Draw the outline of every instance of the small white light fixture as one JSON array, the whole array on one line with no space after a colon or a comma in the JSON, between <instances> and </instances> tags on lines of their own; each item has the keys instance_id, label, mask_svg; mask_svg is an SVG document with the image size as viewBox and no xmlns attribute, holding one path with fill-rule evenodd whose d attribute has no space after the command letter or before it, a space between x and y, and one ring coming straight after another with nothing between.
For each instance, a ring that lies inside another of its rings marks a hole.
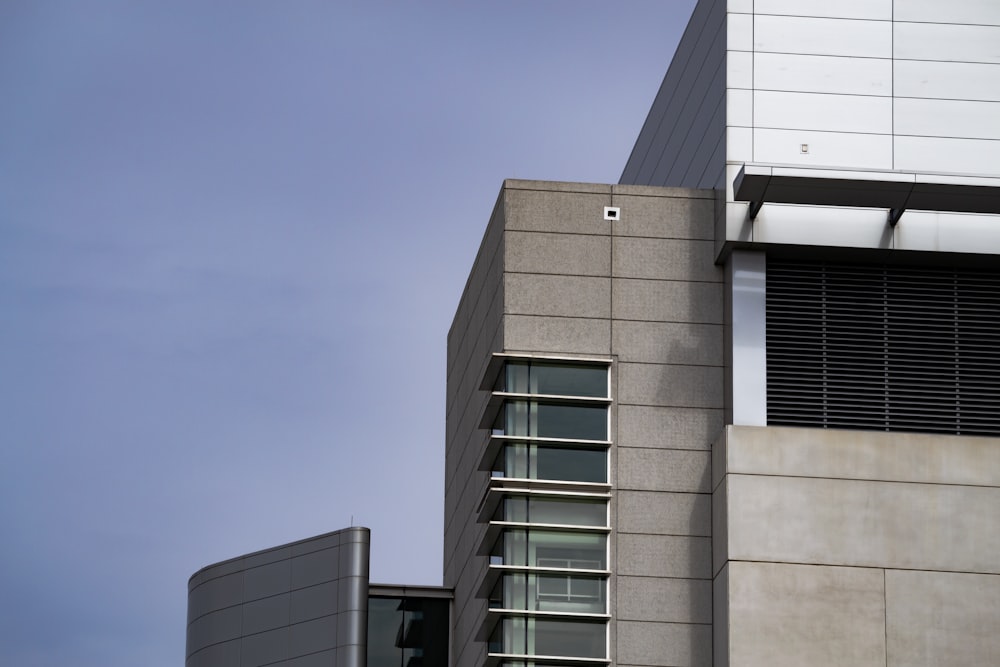
<instances>
[{"instance_id":1,"label":"small white light fixture","mask_svg":"<svg viewBox=\"0 0 1000 667\"><path fill-rule=\"evenodd\" d=\"M800 153L805 154L809 153L809 145L804 143L800 145Z\"/></svg>"},{"instance_id":2,"label":"small white light fixture","mask_svg":"<svg viewBox=\"0 0 1000 667\"><path fill-rule=\"evenodd\" d=\"M604 212L604 220L609 221L617 221L621 219L621 214L620 207L605 206L603 210Z\"/></svg>"}]
</instances>

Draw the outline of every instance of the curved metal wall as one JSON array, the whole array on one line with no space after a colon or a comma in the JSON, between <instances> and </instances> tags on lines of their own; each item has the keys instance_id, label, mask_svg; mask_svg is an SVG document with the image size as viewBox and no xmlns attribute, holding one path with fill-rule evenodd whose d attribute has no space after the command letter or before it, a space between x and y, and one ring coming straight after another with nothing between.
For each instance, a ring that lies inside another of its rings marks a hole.
<instances>
[{"instance_id":1,"label":"curved metal wall","mask_svg":"<svg viewBox=\"0 0 1000 667\"><path fill-rule=\"evenodd\" d=\"M186 667L256 667L260 665L325 665L337 667L365 667L366 659L370 532L367 528L353 527L209 565L192 576L189 582Z\"/></svg>"}]
</instances>

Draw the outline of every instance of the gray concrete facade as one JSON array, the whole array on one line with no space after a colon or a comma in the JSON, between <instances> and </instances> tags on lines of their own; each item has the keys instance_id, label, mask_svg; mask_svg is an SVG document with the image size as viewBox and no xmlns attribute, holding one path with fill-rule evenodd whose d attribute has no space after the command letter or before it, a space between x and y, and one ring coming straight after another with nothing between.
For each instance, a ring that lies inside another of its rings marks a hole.
<instances>
[{"instance_id":1,"label":"gray concrete facade","mask_svg":"<svg viewBox=\"0 0 1000 667\"><path fill-rule=\"evenodd\" d=\"M280 665L288 667L366 667L368 587L370 531L356 526L250 554L205 567L192 576L189 582L186 667L256 667L262 665Z\"/></svg>"},{"instance_id":2,"label":"gray concrete facade","mask_svg":"<svg viewBox=\"0 0 1000 667\"><path fill-rule=\"evenodd\" d=\"M610 471L611 501L609 662L619 665L711 665L711 441L723 426L723 270L713 264L714 195L713 191L507 180L502 190L449 333L444 584L455 589L454 664L483 665L487 648L479 632L487 613L485 599L475 597L488 561L476 554L486 530L474 514L489 482L489 474L476 468L490 435L479 423L490 393L479 388L493 353L610 359L612 391ZM620 207L620 221L606 221L602 215L604 206Z\"/></svg>"},{"instance_id":3,"label":"gray concrete facade","mask_svg":"<svg viewBox=\"0 0 1000 667\"><path fill-rule=\"evenodd\" d=\"M870 665L880 667L993 664L1000 658L1000 642L995 631L1000 614L1000 438L794 428L729 426L714 446L713 479L716 665Z\"/></svg>"}]
</instances>

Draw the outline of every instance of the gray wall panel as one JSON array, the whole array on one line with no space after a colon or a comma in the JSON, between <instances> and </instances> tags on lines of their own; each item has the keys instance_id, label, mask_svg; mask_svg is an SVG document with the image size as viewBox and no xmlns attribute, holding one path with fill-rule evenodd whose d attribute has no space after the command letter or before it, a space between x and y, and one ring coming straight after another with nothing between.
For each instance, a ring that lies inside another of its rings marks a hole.
<instances>
[{"instance_id":1,"label":"gray wall panel","mask_svg":"<svg viewBox=\"0 0 1000 667\"><path fill-rule=\"evenodd\" d=\"M705 55L705 51L714 36L714 27L706 34L706 25L709 20L709 15L716 11L721 4L720 0L699 0L688 23L676 54L669 67L623 172L620 183L651 184L650 176L661 155L654 147L659 135L662 146L665 132L670 132L662 126L672 127L684 94L696 79L695 74Z\"/></svg>"},{"instance_id":2,"label":"gray wall panel","mask_svg":"<svg viewBox=\"0 0 1000 667\"><path fill-rule=\"evenodd\" d=\"M1000 656L1000 633L996 632L996 623L1000 616L1000 576L958 573L885 570L886 604L887 666L902 667L949 665L980 665L995 664Z\"/></svg>"},{"instance_id":3,"label":"gray wall panel","mask_svg":"<svg viewBox=\"0 0 1000 667\"><path fill-rule=\"evenodd\" d=\"M711 496L707 494L667 492L627 491L623 490L617 493L618 509L616 523L618 533L634 533L699 536L704 537L711 537Z\"/></svg>"},{"instance_id":4,"label":"gray wall panel","mask_svg":"<svg viewBox=\"0 0 1000 667\"><path fill-rule=\"evenodd\" d=\"M630 665L664 667L712 667L712 630L710 625L637 622L630 621L618 623L619 637L618 664L624 667Z\"/></svg>"}]
</instances>

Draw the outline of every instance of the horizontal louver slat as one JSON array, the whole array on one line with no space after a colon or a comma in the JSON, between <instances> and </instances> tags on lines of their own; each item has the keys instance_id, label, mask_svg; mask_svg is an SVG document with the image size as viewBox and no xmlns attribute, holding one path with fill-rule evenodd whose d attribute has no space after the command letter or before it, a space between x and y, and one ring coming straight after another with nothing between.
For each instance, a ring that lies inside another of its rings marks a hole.
<instances>
[{"instance_id":1,"label":"horizontal louver slat","mask_svg":"<svg viewBox=\"0 0 1000 667\"><path fill-rule=\"evenodd\" d=\"M767 366L768 424L779 425L911 431L1000 436L1000 273L956 268L917 268L896 266L798 262L769 259L767 270Z\"/></svg>"}]
</instances>

